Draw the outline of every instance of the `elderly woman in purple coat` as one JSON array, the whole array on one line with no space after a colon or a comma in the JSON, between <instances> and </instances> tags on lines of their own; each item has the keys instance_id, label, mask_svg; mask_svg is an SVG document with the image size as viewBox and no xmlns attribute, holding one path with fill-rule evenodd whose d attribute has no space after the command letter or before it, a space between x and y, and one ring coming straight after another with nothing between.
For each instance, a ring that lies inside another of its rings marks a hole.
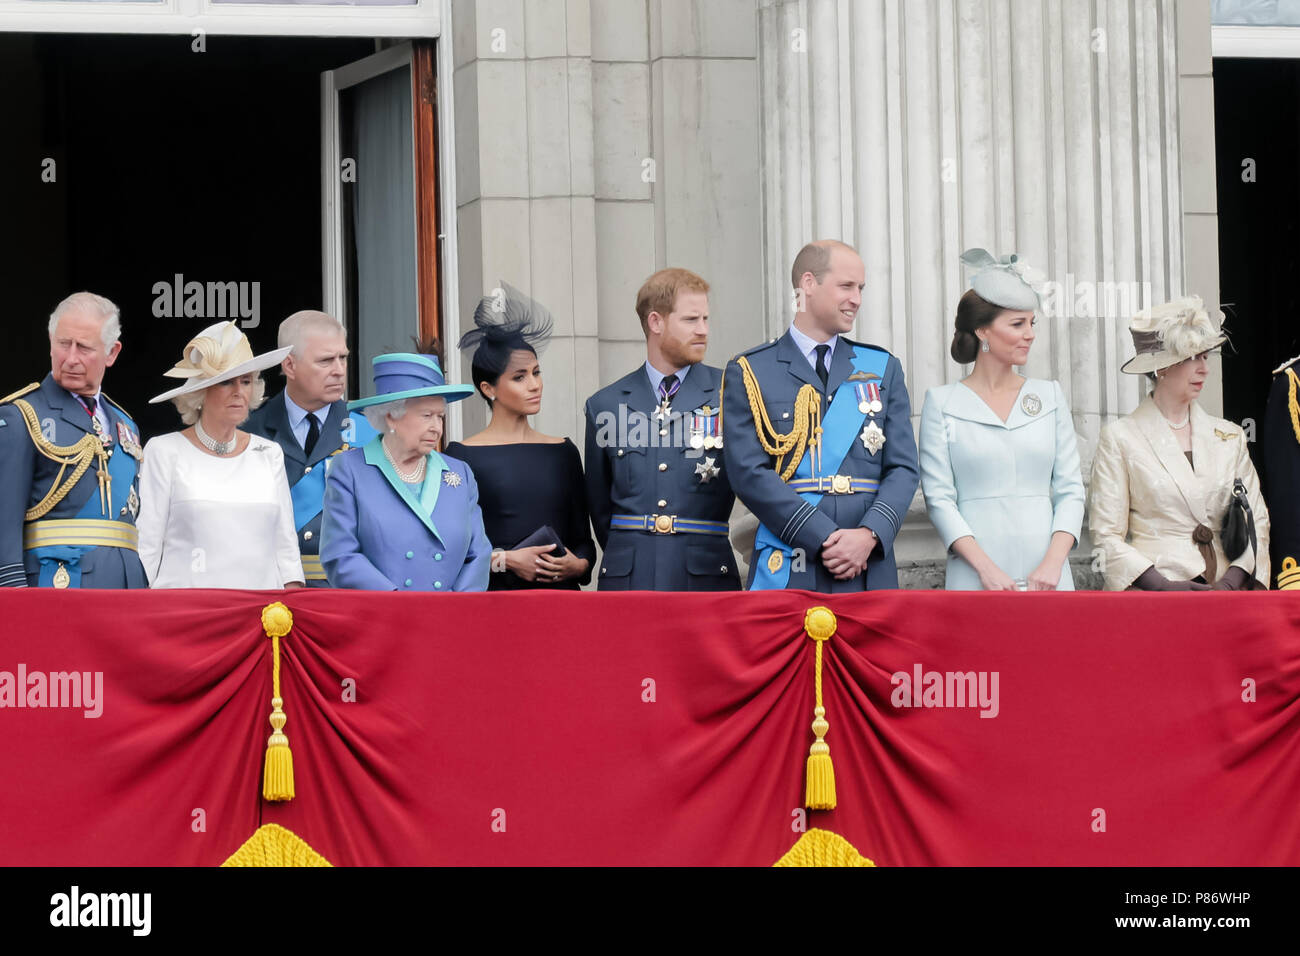
<instances>
[{"instance_id":1,"label":"elderly woman in purple coat","mask_svg":"<svg viewBox=\"0 0 1300 956\"><path fill-rule=\"evenodd\" d=\"M394 353L373 358L375 396L347 403L350 411L361 410L380 434L364 446L336 455L330 467L324 499L321 560L331 587L373 590L422 591L485 591L490 575L491 546L484 530L475 478L465 462L438 453L447 404L473 394L471 386L446 384L436 354Z\"/></svg>"}]
</instances>

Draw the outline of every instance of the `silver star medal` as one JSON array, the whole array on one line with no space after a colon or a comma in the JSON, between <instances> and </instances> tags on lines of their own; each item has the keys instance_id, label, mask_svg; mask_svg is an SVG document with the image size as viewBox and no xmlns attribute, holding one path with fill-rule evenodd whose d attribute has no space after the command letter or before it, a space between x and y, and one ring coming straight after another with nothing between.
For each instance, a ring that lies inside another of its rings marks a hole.
<instances>
[{"instance_id":1,"label":"silver star medal","mask_svg":"<svg viewBox=\"0 0 1300 956\"><path fill-rule=\"evenodd\" d=\"M446 471L443 476L444 484L450 487L459 487L462 482L461 476L457 473L452 471Z\"/></svg>"},{"instance_id":2,"label":"silver star medal","mask_svg":"<svg viewBox=\"0 0 1300 956\"><path fill-rule=\"evenodd\" d=\"M704 460L696 465L695 472L700 478L701 483L707 483L720 474L720 470L715 463L715 458L707 456Z\"/></svg>"},{"instance_id":3,"label":"silver star medal","mask_svg":"<svg viewBox=\"0 0 1300 956\"><path fill-rule=\"evenodd\" d=\"M140 500L136 490L133 484L130 490L126 504L125 510L129 511L133 519L139 516Z\"/></svg>"},{"instance_id":4,"label":"silver star medal","mask_svg":"<svg viewBox=\"0 0 1300 956\"><path fill-rule=\"evenodd\" d=\"M871 455L876 454L884 444L886 440L885 436L883 432L873 419L864 428L860 436L859 436L865 447Z\"/></svg>"},{"instance_id":5,"label":"silver star medal","mask_svg":"<svg viewBox=\"0 0 1300 956\"><path fill-rule=\"evenodd\" d=\"M1036 416L1041 411L1042 407L1041 399L1035 394L1029 392L1022 400L1021 406L1024 412L1031 417Z\"/></svg>"}]
</instances>

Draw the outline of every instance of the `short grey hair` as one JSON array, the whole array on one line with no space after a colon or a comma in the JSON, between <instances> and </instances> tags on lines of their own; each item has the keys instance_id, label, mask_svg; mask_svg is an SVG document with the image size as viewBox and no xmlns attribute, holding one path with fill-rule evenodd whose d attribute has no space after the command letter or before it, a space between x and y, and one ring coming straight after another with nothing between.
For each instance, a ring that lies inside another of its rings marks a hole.
<instances>
[{"instance_id":1,"label":"short grey hair","mask_svg":"<svg viewBox=\"0 0 1300 956\"><path fill-rule=\"evenodd\" d=\"M303 340L307 334L314 333L343 335L346 339L346 328L340 320L322 311L302 310L291 315L279 325L277 343L278 348L293 347L292 355L297 356Z\"/></svg>"},{"instance_id":2,"label":"short grey hair","mask_svg":"<svg viewBox=\"0 0 1300 956\"><path fill-rule=\"evenodd\" d=\"M393 401L372 405L363 409L363 413L369 423L376 431L383 433L387 427L385 417L390 414L395 420L403 417L406 411L407 405L407 399L399 399Z\"/></svg>"},{"instance_id":3,"label":"short grey hair","mask_svg":"<svg viewBox=\"0 0 1300 956\"><path fill-rule=\"evenodd\" d=\"M101 337L106 353L119 341L121 331L120 318L120 311L116 305L105 297L86 291L82 291L70 295L59 303L49 317L48 331L50 339L53 340L59 320L67 313L75 311L84 311L101 319Z\"/></svg>"}]
</instances>

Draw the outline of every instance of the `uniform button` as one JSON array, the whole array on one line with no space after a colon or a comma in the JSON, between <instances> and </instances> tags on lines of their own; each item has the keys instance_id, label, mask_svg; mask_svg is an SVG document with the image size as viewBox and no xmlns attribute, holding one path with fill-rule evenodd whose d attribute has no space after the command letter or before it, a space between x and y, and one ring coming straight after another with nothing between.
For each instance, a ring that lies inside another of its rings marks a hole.
<instances>
[{"instance_id":1,"label":"uniform button","mask_svg":"<svg viewBox=\"0 0 1300 956\"><path fill-rule=\"evenodd\" d=\"M721 573L725 574L728 573L728 567L724 565L720 568Z\"/></svg>"},{"instance_id":2,"label":"uniform button","mask_svg":"<svg viewBox=\"0 0 1300 956\"><path fill-rule=\"evenodd\" d=\"M658 467L660 472L665 472L668 468L667 463L660 463Z\"/></svg>"},{"instance_id":3,"label":"uniform button","mask_svg":"<svg viewBox=\"0 0 1300 956\"><path fill-rule=\"evenodd\" d=\"M411 559L415 556L414 555L413 551L408 551L405 555L407 559Z\"/></svg>"},{"instance_id":4,"label":"uniform button","mask_svg":"<svg viewBox=\"0 0 1300 956\"><path fill-rule=\"evenodd\" d=\"M307 474L311 473L312 469L312 466L308 466L304 468L304 473Z\"/></svg>"},{"instance_id":5,"label":"uniform button","mask_svg":"<svg viewBox=\"0 0 1300 956\"><path fill-rule=\"evenodd\" d=\"M663 508L667 506L667 501L661 498L658 502L658 507Z\"/></svg>"},{"instance_id":6,"label":"uniform button","mask_svg":"<svg viewBox=\"0 0 1300 956\"><path fill-rule=\"evenodd\" d=\"M442 553L436 553L435 556L435 560L437 561L441 561L443 557Z\"/></svg>"},{"instance_id":7,"label":"uniform button","mask_svg":"<svg viewBox=\"0 0 1300 956\"><path fill-rule=\"evenodd\" d=\"M435 581L434 584L435 589L441 589L442 585L440 581Z\"/></svg>"},{"instance_id":8,"label":"uniform button","mask_svg":"<svg viewBox=\"0 0 1300 956\"><path fill-rule=\"evenodd\" d=\"M624 449L619 449L617 452L617 456L621 458L624 454Z\"/></svg>"},{"instance_id":9,"label":"uniform button","mask_svg":"<svg viewBox=\"0 0 1300 956\"><path fill-rule=\"evenodd\" d=\"M668 435L668 428L661 428L659 433L662 438Z\"/></svg>"},{"instance_id":10,"label":"uniform button","mask_svg":"<svg viewBox=\"0 0 1300 956\"><path fill-rule=\"evenodd\" d=\"M124 506L120 511L120 516L125 516L127 513L128 509Z\"/></svg>"},{"instance_id":11,"label":"uniform button","mask_svg":"<svg viewBox=\"0 0 1300 956\"><path fill-rule=\"evenodd\" d=\"M606 567L602 567L601 574L603 575L607 573L607 569Z\"/></svg>"},{"instance_id":12,"label":"uniform button","mask_svg":"<svg viewBox=\"0 0 1300 956\"><path fill-rule=\"evenodd\" d=\"M782 418L784 419L788 419L789 417L789 413L787 412L783 412L782 414Z\"/></svg>"},{"instance_id":13,"label":"uniform button","mask_svg":"<svg viewBox=\"0 0 1300 956\"><path fill-rule=\"evenodd\" d=\"M309 530L303 532L303 536L304 540L311 540L313 537L313 532Z\"/></svg>"},{"instance_id":14,"label":"uniform button","mask_svg":"<svg viewBox=\"0 0 1300 956\"><path fill-rule=\"evenodd\" d=\"M411 587L412 585L412 580L407 578L404 582L404 586L407 587Z\"/></svg>"}]
</instances>

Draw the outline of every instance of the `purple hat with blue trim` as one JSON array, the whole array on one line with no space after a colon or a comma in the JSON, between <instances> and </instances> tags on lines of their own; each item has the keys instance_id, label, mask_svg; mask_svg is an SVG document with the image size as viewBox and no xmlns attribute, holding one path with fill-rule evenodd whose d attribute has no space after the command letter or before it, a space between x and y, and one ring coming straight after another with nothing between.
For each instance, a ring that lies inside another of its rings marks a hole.
<instances>
[{"instance_id":1,"label":"purple hat with blue trim","mask_svg":"<svg viewBox=\"0 0 1300 956\"><path fill-rule=\"evenodd\" d=\"M463 399L475 393L471 385L450 385L446 382L436 356L412 353L392 353L377 356L372 360L375 395L348 402L347 408L351 411L374 405L404 399L429 396L442 396L449 403Z\"/></svg>"}]
</instances>

